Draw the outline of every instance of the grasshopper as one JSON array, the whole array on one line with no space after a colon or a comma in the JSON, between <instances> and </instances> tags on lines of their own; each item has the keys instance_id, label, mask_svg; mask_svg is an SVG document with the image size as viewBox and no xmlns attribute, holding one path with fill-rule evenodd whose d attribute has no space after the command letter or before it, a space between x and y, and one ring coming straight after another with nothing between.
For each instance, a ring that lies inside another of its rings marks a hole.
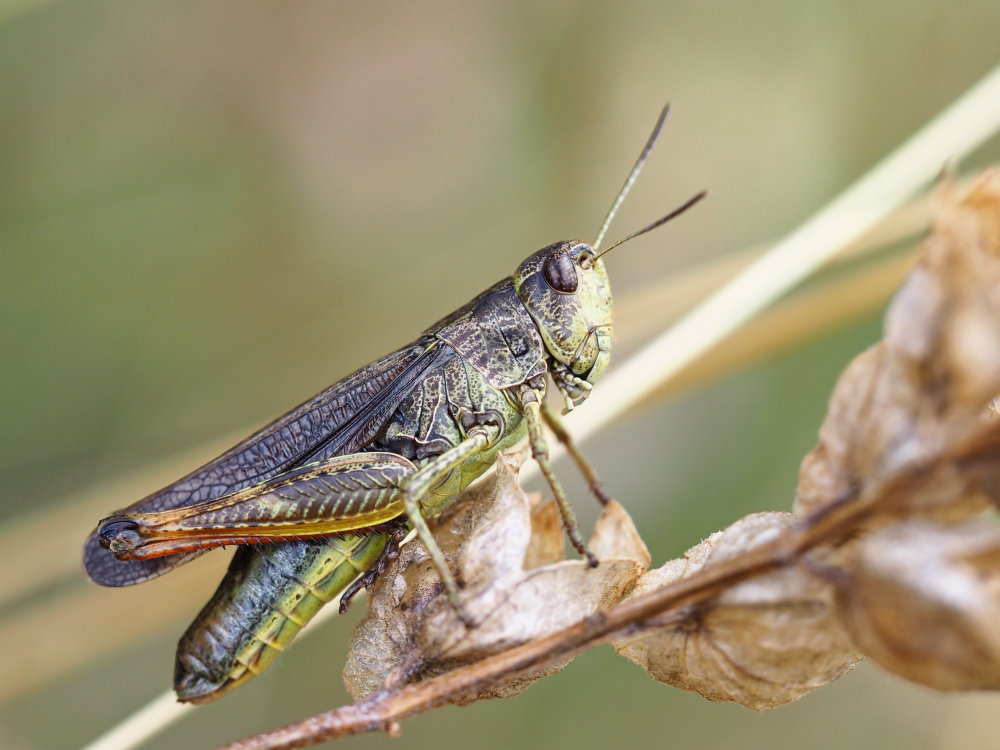
<instances>
[{"instance_id":1,"label":"grasshopper","mask_svg":"<svg viewBox=\"0 0 1000 750\"><path fill-rule=\"evenodd\" d=\"M175 688L180 701L205 702L221 695L261 672L324 604L341 595L341 612L360 589L370 587L407 533L413 529L427 549L453 607L470 626L458 600L458 585L426 522L493 464L497 453L526 437L557 502L568 539L593 567L599 562L586 548L565 493L552 470L543 425L547 424L573 457L599 501L609 501L592 467L576 448L556 413L545 402L547 375L570 409L584 402L609 361L612 341L612 300L603 255L624 242L665 223L703 198L703 191L672 212L600 251L600 245L617 211L645 163L665 121L670 105L664 109L592 245L576 240L553 243L528 256L516 271L431 327L414 342L344 378L185 477L100 521L85 545L84 561L89 578L105 586L126 586L152 579L216 546L240 545L218 590L180 640L175 670Z\"/></svg>"}]
</instances>

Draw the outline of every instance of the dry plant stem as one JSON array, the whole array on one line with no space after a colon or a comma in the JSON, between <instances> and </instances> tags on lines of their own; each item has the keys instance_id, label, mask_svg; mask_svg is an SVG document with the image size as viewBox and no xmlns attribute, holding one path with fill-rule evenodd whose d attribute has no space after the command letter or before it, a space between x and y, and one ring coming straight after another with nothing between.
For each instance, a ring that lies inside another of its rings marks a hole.
<instances>
[{"instance_id":1,"label":"dry plant stem","mask_svg":"<svg viewBox=\"0 0 1000 750\"><path fill-rule=\"evenodd\" d=\"M162 694L139 711L135 712L126 720L96 742L87 745L81 750L102 750L102 748L113 748L125 743L139 744L155 736L183 715L194 709L194 705L178 703L172 692Z\"/></svg>"},{"instance_id":2,"label":"dry plant stem","mask_svg":"<svg viewBox=\"0 0 1000 750\"><path fill-rule=\"evenodd\" d=\"M780 301L700 358L681 370L672 378L663 383L635 408L640 408L657 403L686 390L704 386L738 371L778 356L782 352L815 340L829 332L863 319L883 305L903 279L912 262L911 254L895 254L885 259L867 264L863 270L823 284Z\"/></svg>"},{"instance_id":3,"label":"dry plant stem","mask_svg":"<svg viewBox=\"0 0 1000 750\"><path fill-rule=\"evenodd\" d=\"M497 654L471 665L399 689L383 691L364 701L320 714L275 730L224 746L218 750L264 750L304 747L343 737L379 731L397 734L399 721L447 703L454 698L515 678L525 672L555 660L575 655L647 626L647 621L670 610L692 605L710 598L743 581L793 563L812 547L835 540L854 527L868 515L868 509L851 498L846 498L801 521L787 532L737 558L724 561L654 590L627 600L605 612L596 614L560 631Z\"/></svg>"}]
</instances>

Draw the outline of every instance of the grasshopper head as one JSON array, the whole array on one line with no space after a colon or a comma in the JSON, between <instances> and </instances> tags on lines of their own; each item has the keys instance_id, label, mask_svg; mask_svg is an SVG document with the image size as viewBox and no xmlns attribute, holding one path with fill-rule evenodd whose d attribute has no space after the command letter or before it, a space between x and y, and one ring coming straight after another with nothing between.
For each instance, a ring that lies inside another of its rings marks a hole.
<instances>
[{"instance_id":1,"label":"grasshopper head","mask_svg":"<svg viewBox=\"0 0 1000 750\"><path fill-rule=\"evenodd\" d=\"M646 161L659 135L669 110L669 104L662 109L652 132L630 173L611 206L592 246L577 240L556 243L537 251L520 264L513 276L515 291L534 321L551 359L550 372L569 409L583 402L609 362L612 337L612 301L607 274L601 257L613 249L654 229L687 210L707 194L703 191L666 215L597 252L613 219Z\"/></svg>"},{"instance_id":2,"label":"grasshopper head","mask_svg":"<svg viewBox=\"0 0 1000 750\"><path fill-rule=\"evenodd\" d=\"M552 376L568 404L577 405L587 397L591 385L600 377L610 358L612 334L612 300L605 265L588 244L574 240L552 244L529 256L517 269L513 278L518 296L536 323L542 339L553 361Z\"/></svg>"}]
</instances>

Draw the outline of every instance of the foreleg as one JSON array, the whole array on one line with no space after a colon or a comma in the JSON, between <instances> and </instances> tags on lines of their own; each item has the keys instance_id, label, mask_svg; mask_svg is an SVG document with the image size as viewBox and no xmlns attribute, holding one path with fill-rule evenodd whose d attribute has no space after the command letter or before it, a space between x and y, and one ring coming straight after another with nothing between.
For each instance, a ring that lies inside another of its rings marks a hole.
<instances>
[{"instance_id":1,"label":"foreleg","mask_svg":"<svg viewBox=\"0 0 1000 750\"><path fill-rule=\"evenodd\" d=\"M606 505L611 501L611 497L607 494L601 481L598 477L594 468L586 458L579 450L558 414L552 410L550 406L543 401L540 408L542 416L559 441L563 444L583 475L591 491L602 505Z\"/></svg>"},{"instance_id":2,"label":"foreleg","mask_svg":"<svg viewBox=\"0 0 1000 750\"><path fill-rule=\"evenodd\" d=\"M527 388L521 395L528 431L529 441L532 453L553 493L561 514L564 528L575 549L587 559L591 567L595 567L598 563L597 559L587 548L582 538L576 518L565 492L551 468L549 452L542 425L541 410L541 393Z\"/></svg>"}]
</instances>

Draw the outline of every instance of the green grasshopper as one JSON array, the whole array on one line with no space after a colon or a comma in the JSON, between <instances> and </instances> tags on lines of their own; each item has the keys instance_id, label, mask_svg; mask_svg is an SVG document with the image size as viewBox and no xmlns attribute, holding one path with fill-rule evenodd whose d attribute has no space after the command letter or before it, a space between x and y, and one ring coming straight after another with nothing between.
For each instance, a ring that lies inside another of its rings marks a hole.
<instances>
[{"instance_id":1,"label":"green grasshopper","mask_svg":"<svg viewBox=\"0 0 1000 750\"><path fill-rule=\"evenodd\" d=\"M593 469L575 447L557 415L544 403L548 375L569 409L583 402L609 362L612 338L612 297L602 256L615 247L668 221L702 199L704 191L671 213L600 251L601 241L656 142L670 106L666 106L591 246L576 240L553 243L527 257L516 271L425 331L416 341L353 373L185 477L101 521L85 545L85 567L92 581L109 586L127 586L154 578L216 546L241 545L216 593L179 642L174 686L181 701L204 702L216 698L261 672L323 605L340 595L342 612L359 589L370 587L411 528L425 545L457 614L471 626L459 604L457 583L426 522L494 463L496 454L527 436L533 455L555 496L569 540L593 567L598 561L586 548L567 497L552 470L542 424L547 424L573 457L600 502L609 501Z\"/></svg>"}]
</instances>

